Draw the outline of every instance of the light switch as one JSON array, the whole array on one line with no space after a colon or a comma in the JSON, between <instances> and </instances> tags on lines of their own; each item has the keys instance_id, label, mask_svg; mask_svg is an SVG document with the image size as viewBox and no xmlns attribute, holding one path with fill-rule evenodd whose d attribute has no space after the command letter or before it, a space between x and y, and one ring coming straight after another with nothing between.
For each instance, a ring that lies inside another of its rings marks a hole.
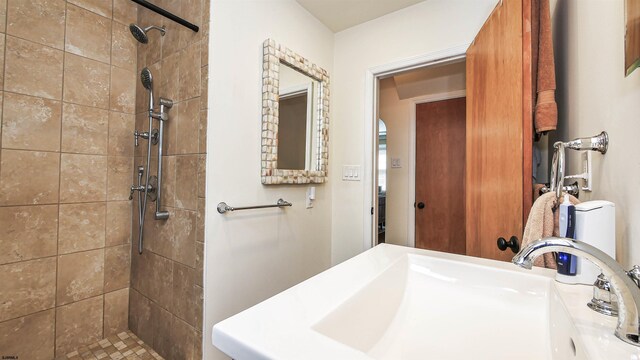
<instances>
[{"instance_id":1,"label":"light switch","mask_svg":"<svg viewBox=\"0 0 640 360\"><path fill-rule=\"evenodd\" d=\"M344 181L360 181L360 166L358 165L345 165L343 166L342 179Z\"/></svg>"},{"instance_id":2,"label":"light switch","mask_svg":"<svg viewBox=\"0 0 640 360\"><path fill-rule=\"evenodd\" d=\"M391 161L391 167L394 168L401 168L401 159L399 158L393 158L392 156Z\"/></svg>"}]
</instances>

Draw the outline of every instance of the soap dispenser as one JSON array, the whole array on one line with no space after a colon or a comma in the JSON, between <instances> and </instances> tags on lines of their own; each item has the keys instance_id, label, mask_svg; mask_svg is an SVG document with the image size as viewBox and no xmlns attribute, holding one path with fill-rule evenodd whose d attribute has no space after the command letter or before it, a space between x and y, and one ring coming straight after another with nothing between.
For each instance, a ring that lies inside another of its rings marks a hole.
<instances>
[{"instance_id":1,"label":"soap dispenser","mask_svg":"<svg viewBox=\"0 0 640 360\"><path fill-rule=\"evenodd\" d=\"M601 250L614 259L616 255L615 232L615 205L610 201L590 201L575 205L575 239L593 246ZM578 284L593 285L601 272L600 269L588 260L576 256L576 272L575 276L562 276L558 274L557 279L562 282L572 284Z\"/></svg>"}]
</instances>

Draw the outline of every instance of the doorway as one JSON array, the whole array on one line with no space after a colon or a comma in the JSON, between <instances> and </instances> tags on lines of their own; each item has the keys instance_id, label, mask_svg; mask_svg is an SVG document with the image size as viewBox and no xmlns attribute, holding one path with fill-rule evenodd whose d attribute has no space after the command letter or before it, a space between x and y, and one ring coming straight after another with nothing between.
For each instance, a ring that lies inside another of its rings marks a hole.
<instances>
[{"instance_id":1,"label":"doorway","mask_svg":"<svg viewBox=\"0 0 640 360\"><path fill-rule=\"evenodd\" d=\"M384 242L392 244L424 248L463 254L465 250L464 200L465 110L464 101L466 80L465 75L465 60L461 58L392 74L378 80L378 100L377 107L379 118L384 120L384 125L377 124L375 173L376 187L375 205L377 225L384 218L384 233L377 227L376 244ZM447 167L446 176L457 177L451 181L442 181L442 170ZM452 112L440 107L452 103ZM442 192L447 189L456 190L456 194ZM385 153L380 154L380 146L384 143ZM380 192L380 185L384 181L384 192ZM431 166L423 165L428 160ZM384 179L380 176L384 168ZM459 147L453 150L454 143ZM443 230L443 223L447 230Z\"/></svg>"}]
</instances>

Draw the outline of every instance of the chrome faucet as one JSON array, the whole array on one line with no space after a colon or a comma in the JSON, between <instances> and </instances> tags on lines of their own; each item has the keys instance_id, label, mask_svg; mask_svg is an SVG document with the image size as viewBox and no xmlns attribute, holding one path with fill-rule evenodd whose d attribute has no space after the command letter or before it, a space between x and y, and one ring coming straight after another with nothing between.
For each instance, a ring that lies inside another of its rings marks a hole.
<instances>
[{"instance_id":1,"label":"chrome faucet","mask_svg":"<svg viewBox=\"0 0 640 360\"><path fill-rule=\"evenodd\" d=\"M587 259L600 268L605 277L609 279L611 288L618 298L618 321L615 331L615 336L625 342L639 347L640 323L639 315L640 303L640 289L636 283L633 271L626 272L619 263L602 251L586 243L567 238L548 237L533 242L524 247L512 258L512 263L526 269L532 269L534 259L538 256L550 252L564 252Z\"/></svg>"}]
</instances>

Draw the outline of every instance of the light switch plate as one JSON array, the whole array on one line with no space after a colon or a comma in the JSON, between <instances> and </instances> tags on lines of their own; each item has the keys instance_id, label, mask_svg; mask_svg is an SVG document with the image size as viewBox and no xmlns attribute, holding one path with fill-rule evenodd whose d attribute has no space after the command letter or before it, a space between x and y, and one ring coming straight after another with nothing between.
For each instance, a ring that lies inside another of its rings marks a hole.
<instances>
[{"instance_id":1,"label":"light switch plate","mask_svg":"<svg viewBox=\"0 0 640 360\"><path fill-rule=\"evenodd\" d=\"M360 166L358 165L344 165L343 167L342 178L343 181L360 181L361 179L361 173Z\"/></svg>"},{"instance_id":2,"label":"light switch plate","mask_svg":"<svg viewBox=\"0 0 640 360\"><path fill-rule=\"evenodd\" d=\"M393 158L392 156L391 161L391 167L394 168L401 168L401 159L399 158Z\"/></svg>"}]
</instances>

